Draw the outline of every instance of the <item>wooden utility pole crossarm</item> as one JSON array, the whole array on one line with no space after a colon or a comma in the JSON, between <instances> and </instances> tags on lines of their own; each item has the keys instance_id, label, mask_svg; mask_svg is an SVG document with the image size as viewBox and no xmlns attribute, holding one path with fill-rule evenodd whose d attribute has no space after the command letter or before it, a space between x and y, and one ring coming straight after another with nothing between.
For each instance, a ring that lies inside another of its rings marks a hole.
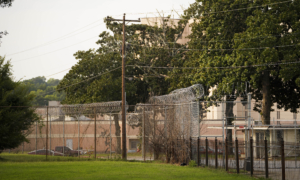
<instances>
[{"instance_id":1,"label":"wooden utility pole crossarm","mask_svg":"<svg viewBox=\"0 0 300 180\"><path fill-rule=\"evenodd\" d=\"M126 145L126 118L125 109L126 105L125 88L125 48L125 22L140 22L140 18L139 20L127 20L125 19L125 15L124 13L123 19L110 19L108 16L107 20L110 21L123 21L123 35L122 52L122 159L126 160L127 159L126 154L127 156Z\"/></svg>"}]
</instances>

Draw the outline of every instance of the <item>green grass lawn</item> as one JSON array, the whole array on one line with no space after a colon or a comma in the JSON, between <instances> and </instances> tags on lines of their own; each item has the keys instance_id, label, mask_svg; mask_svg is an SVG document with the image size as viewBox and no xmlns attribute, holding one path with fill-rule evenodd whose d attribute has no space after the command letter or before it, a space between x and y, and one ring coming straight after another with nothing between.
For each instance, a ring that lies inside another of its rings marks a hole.
<instances>
[{"instance_id":1,"label":"green grass lawn","mask_svg":"<svg viewBox=\"0 0 300 180\"><path fill-rule=\"evenodd\" d=\"M24 180L28 179L33 180L37 179L50 180L70 179L74 180L117 179L165 179L181 179L226 180L242 180L253 179L244 175L229 174L221 170L217 170L204 168L172 165L155 162L129 162L123 161L101 160L82 159L78 161L78 158L60 157L51 157L48 162L44 160L45 158L41 156L17 155L0 154L0 180L20 179Z\"/></svg>"}]
</instances>

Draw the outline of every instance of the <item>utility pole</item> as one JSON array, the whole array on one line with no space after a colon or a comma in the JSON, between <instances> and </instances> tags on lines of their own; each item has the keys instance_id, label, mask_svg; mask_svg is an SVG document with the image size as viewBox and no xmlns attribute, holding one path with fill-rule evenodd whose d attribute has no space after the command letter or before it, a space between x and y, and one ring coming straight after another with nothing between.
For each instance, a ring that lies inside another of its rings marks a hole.
<instances>
[{"instance_id":1,"label":"utility pole","mask_svg":"<svg viewBox=\"0 0 300 180\"><path fill-rule=\"evenodd\" d=\"M140 22L140 18L139 20L126 20L125 17L126 14L124 13L123 19L110 19L108 16L107 19L109 21L122 21L123 23L123 35L122 52L122 159L126 160L127 159L126 144L126 118L125 109L126 105L125 88L125 51L125 22Z\"/></svg>"}]
</instances>

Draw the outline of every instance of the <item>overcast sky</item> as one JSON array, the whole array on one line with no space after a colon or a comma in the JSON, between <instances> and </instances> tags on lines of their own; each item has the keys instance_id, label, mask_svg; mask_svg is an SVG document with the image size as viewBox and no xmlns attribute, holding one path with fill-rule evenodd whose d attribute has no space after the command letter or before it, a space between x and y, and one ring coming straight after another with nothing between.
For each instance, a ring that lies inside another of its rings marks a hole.
<instances>
[{"instance_id":1,"label":"overcast sky","mask_svg":"<svg viewBox=\"0 0 300 180\"><path fill-rule=\"evenodd\" d=\"M194 0L103 0L87 0L83 1L75 0L15 0L11 8L0 8L0 31L6 30L9 34L1 39L0 56L6 56L6 60L11 59L15 80L28 79L38 76L46 76L47 79L52 78L62 79L64 75L68 72L67 69L72 67L78 61L74 58L73 54L79 50L87 50L91 48L97 48L96 42L100 33L106 29L103 19L109 15L115 18L122 18L122 14L127 13L126 18L134 19L157 16L157 10L166 12L174 9L179 11L182 7L187 8Z\"/></svg>"}]
</instances>

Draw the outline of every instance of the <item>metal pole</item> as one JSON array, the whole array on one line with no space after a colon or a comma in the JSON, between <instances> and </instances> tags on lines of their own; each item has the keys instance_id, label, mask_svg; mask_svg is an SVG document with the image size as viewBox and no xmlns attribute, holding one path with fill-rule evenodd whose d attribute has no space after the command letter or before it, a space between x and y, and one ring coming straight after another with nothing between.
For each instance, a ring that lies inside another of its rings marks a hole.
<instances>
[{"instance_id":1,"label":"metal pole","mask_svg":"<svg viewBox=\"0 0 300 180\"><path fill-rule=\"evenodd\" d=\"M235 142L236 146L235 149L236 147L235 153L236 151L236 164L237 174L239 174L239 156L238 149L239 151L238 144L238 139L236 138Z\"/></svg>"},{"instance_id":2,"label":"metal pole","mask_svg":"<svg viewBox=\"0 0 300 180\"><path fill-rule=\"evenodd\" d=\"M222 161L223 159L223 165L224 163L225 151L224 146L225 142L224 131L225 115L225 111L224 113L225 107L224 106L225 102L223 100L222 105L222 121L223 119L222 124L222 137L223 135L222 139L222 143L223 149L222 147L223 151L223 156Z\"/></svg>"},{"instance_id":3,"label":"metal pole","mask_svg":"<svg viewBox=\"0 0 300 180\"><path fill-rule=\"evenodd\" d=\"M65 118L63 118L63 156L65 156Z\"/></svg>"},{"instance_id":4,"label":"metal pole","mask_svg":"<svg viewBox=\"0 0 300 180\"><path fill-rule=\"evenodd\" d=\"M206 150L206 166L208 166L208 141L207 136L205 140L206 147L205 152Z\"/></svg>"},{"instance_id":5,"label":"metal pole","mask_svg":"<svg viewBox=\"0 0 300 180\"><path fill-rule=\"evenodd\" d=\"M123 21L123 35L122 52L122 159L124 160L128 159L126 157L126 123L125 108L126 104L125 99L125 14L124 12Z\"/></svg>"},{"instance_id":6,"label":"metal pole","mask_svg":"<svg viewBox=\"0 0 300 180\"><path fill-rule=\"evenodd\" d=\"M112 159L112 140L111 127L112 123L111 125L111 111L110 113L110 156Z\"/></svg>"},{"instance_id":7,"label":"metal pole","mask_svg":"<svg viewBox=\"0 0 300 180\"><path fill-rule=\"evenodd\" d=\"M248 106L248 119L247 117L248 121L248 127L247 125L248 129L247 127L248 131L248 143L250 139L250 131L251 121L250 123L251 115L251 95L252 94L248 93L248 98L247 96L248 104L247 102ZM249 156L249 153L248 154Z\"/></svg>"},{"instance_id":8,"label":"metal pole","mask_svg":"<svg viewBox=\"0 0 300 180\"><path fill-rule=\"evenodd\" d=\"M217 170L218 166L218 149L217 140L217 136L215 139L215 167Z\"/></svg>"},{"instance_id":9,"label":"metal pole","mask_svg":"<svg viewBox=\"0 0 300 180\"><path fill-rule=\"evenodd\" d=\"M94 158L97 159L96 154L96 144L97 146L96 141L96 126L97 128L96 123L96 106L94 109L94 117L95 115L94 124Z\"/></svg>"},{"instance_id":10,"label":"metal pole","mask_svg":"<svg viewBox=\"0 0 300 180\"><path fill-rule=\"evenodd\" d=\"M143 120L142 124L143 128L143 132L142 137L143 135L142 140L143 145L142 150L142 155L145 162L145 155L146 157L145 153L146 155L145 146L145 106L143 109Z\"/></svg>"},{"instance_id":11,"label":"metal pole","mask_svg":"<svg viewBox=\"0 0 300 180\"><path fill-rule=\"evenodd\" d=\"M49 127L50 125L49 129L50 133L49 144L49 149L51 153L51 121L52 119L50 114L50 122Z\"/></svg>"},{"instance_id":12,"label":"metal pole","mask_svg":"<svg viewBox=\"0 0 300 180\"><path fill-rule=\"evenodd\" d=\"M80 122L78 118L79 118L77 115L78 127L78 158L80 158L80 152L79 154L80 146L80 126L79 122Z\"/></svg>"},{"instance_id":13,"label":"metal pole","mask_svg":"<svg viewBox=\"0 0 300 180\"><path fill-rule=\"evenodd\" d=\"M156 112L154 109L153 114L153 142L157 141L156 140L156 125L155 120ZM153 146L153 156L154 158L152 159L157 160L158 155L157 154L155 150L155 146Z\"/></svg>"},{"instance_id":14,"label":"metal pole","mask_svg":"<svg viewBox=\"0 0 300 180\"><path fill-rule=\"evenodd\" d=\"M197 162L199 167L201 163L201 161L200 163L201 159L200 148L200 139L198 136L197 143Z\"/></svg>"},{"instance_id":15,"label":"metal pole","mask_svg":"<svg viewBox=\"0 0 300 180\"><path fill-rule=\"evenodd\" d=\"M227 172L229 168L228 167L228 139L226 136L225 145L225 166Z\"/></svg>"},{"instance_id":16,"label":"metal pole","mask_svg":"<svg viewBox=\"0 0 300 180\"><path fill-rule=\"evenodd\" d=\"M281 159L282 173L282 180L285 180L285 162L284 147L284 141L282 138L281 143Z\"/></svg>"},{"instance_id":17,"label":"metal pole","mask_svg":"<svg viewBox=\"0 0 300 180\"><path fill-rule=\"evenodd\" d=\"M296 124L297 126L296 118L294 118L294 125L295 131L294 129L295 134L294 138L295 136L295 148L294 146L296 152L297 137ZM297 169L297 157L295 154L295 166Z\"/></svg>"},{"instance_id":18,"label":"metal pole","mask_svg":"<svg viewBox=\"0 0 300 180\"><path fill-rule=\"evenodd\" d=\"M253 176L253 140L251 136L250 141L250 166L251 176Z\"/></svg>"},{"instance_id":19,"label":"metal pole","mask_svg":"<svg viewBox=\"0 0 300 180\"><path fill-rule=\"evenodd\" d=\"M47 161L48 151L48 105L47 108L47 115L46 128L46 159Z\"/></svg>"},{"instance_id":20,"label":"metal pole","mask_svg":"<svg viewBox=\"0 0 300 180\"><path fill-rule=\"evenodd\" d=\"M264 141L265 149L265 177L266 179L269 178L268 165L268 154L267 141L266 136Z\"/></svg>"},{"instance_id":21,"label":"metal pole","mask_svg":"<svg viewBox=\"0 0 300 180\"><path fill-rule=\"evenodd\" d=\"M37 120L36 122L36 136L35 141L36 139L35 144L36 142L35 146L35 150L36 148L35 155L37 152Z\"/></svg>"},{"instance_id":22,"label":"metal pole","mask_svg":"<svg viewBox=\"0 0 300 180\"><path fill-rule=\"evenodd\" d=\"M190 149L190 160L192 160L192 137L190 137L190 145L189 143Z\"/></svg>"}]
</instances>

